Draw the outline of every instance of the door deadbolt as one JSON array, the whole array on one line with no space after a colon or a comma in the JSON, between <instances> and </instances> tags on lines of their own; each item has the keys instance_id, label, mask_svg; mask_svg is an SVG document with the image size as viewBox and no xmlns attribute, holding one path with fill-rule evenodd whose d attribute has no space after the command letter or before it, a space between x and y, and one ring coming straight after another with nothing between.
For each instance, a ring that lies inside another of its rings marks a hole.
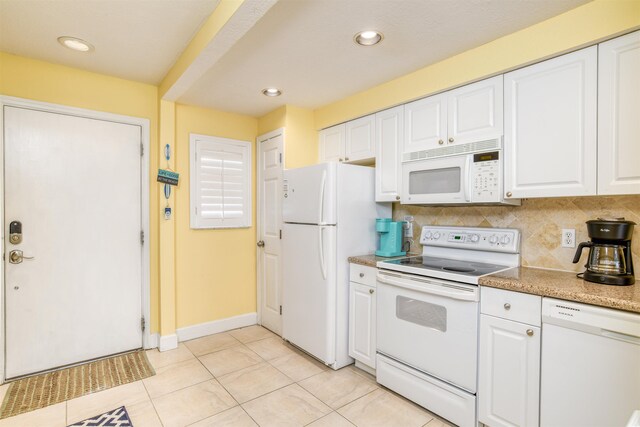
<instances>
[{"instance_id":1,"label":"door deadbolt","mask_svg":"<svg viewBox=\"0 0 640 427\"><path fill-rule=\"evenodd\" d=\"M10 234L9 239L10 243L14 244L18 244L22 242L22 225L20 221L12 221L9 226L9 232Z\"/></svg>"},{"instance_id":2,"label":"door deadbolt","mask_svg":"<svg viewBox=\"0 0 640 427\"><path fill-rule=\"evenodd\" d=\"M22 263L24 259L34 259L34 257L28 257L23 255L23 251L19 250L12 250L14 251L10 251L9 258L9 262L13 264L17 264Z\"/></svg>"}]
</instances>

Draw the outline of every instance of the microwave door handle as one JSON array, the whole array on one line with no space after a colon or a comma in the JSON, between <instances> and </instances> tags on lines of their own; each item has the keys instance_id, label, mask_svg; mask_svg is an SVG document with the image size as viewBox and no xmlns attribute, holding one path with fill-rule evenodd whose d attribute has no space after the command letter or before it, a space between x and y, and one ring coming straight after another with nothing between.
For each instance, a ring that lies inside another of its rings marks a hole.
<instances>
[{"instance_id":1,"label":"microwave door handle","mask_svg":"<svg viewBox=\"0 0 640 427\"><path fill-rule=\"evenodd\" d=\"M470 202L469 192L471 185L469 181L469 176L471 165L472 155L467 155L466 157L464 169L464 173L463 188L464 198L466 202Z\"/></svg>"}]
</instances>

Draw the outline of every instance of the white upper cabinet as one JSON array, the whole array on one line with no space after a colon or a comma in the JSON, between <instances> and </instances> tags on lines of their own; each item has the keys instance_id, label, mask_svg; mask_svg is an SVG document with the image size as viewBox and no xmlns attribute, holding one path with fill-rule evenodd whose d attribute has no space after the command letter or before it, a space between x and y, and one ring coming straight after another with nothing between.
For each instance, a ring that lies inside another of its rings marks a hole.
<instances>
[{"instance_id":1,"label":"white upper cabinet","mask_svg":"<svg viewBox=\"0 0 640 427\"><path fill-rule=\"evenodd\" d=\"M505 197L521 198L596 195L596 149L597 91L597 46L588 48L514 71L504 75L505 115Z\"/></svg>"},{"instance_id":2,"label":"white upper cabinet","mask_svg":"<svg viewBox=\"0 0 640 427\"><path fill-rule=\"evenodd\" d=\"M460 144L498 138L503 135L503 75L491 78L447 92L448 127L447 144Z\"/></svg>"},{"instance_id":3,"label":"white upper cabinet","mask_svg":"<svg viewBox=\"0 0 640 427\"><path fill-rule=\"evenodd\" d=\"M321 130L319 134L320 141L319 146L319 162L334 162L364 163L368 161L372 161L375 157L375 113L352 121Z\"/></svg>"},{"instance_id":4,"label":"white upper cabinet","mask_svg":"<svg viewBox=\"0 0 640 427\"><path fill-rule=\"evenodd\" d=\"M354 120L345 123L346 129L345 150L344 161L349 162L356 162L375 158L375 114L374 114Z\"/></svg>"},{"instance_id":5,"label":"white upper cabinet","mask_svg":"<svg viewBox=\"0 0 640 427\"><path fill-rule=\"evenodd\" d=\"M503 76L498 76L410 103L405 104L405 131L402 152L405 153L425 150L457 144L487 140L500 137L503 133Z\"/></svg>"},{"instance_id":6,"label":"white upper cabinet","mask_svg":"<svg viewBox=\"0 0 640 427\"><path fill-rule=\"evenodd\" d=\"M440 94L415 101L404 105L405 126L403 147L401 152L413 152L444 146L447 135L447 123L446 94Z\"/></svg>"},{"instance_id":7,"label":"white upper cabinet","mask_svg":"<svg viewBox=\"0 0 640 427\"><path fill-rule=\"evenodd\" d=\"M376 159L375 182L375 200L378 202L392 202L400 200L401 188L401 164L400 151L403 138L403 129L404 105L379 112L375 115L376 129Z\"/></svg>"},{"instance_id":8,"label":"white upper cabinet","mask_svg":"<svg viewBox=\"0 0 640 427\"><path fill-rule=\"evenodd\" d=\"M345 125L346 124L340 124L320 131L319 134L320 141L319 148L320 151L319 156L319 162L343 161L344 157Z\"/></svg>"},{"instance_id":9,"label":"white upper cabinet","mask_svg":"<svg viewBox=\"0 0 640 427\"><path fill-rule=\"evenodd\" d=\"M598 122L598 194L640 194L640 31L599 44L599 64L598 85L599 89Z\"/></svg>"}]
</instances>

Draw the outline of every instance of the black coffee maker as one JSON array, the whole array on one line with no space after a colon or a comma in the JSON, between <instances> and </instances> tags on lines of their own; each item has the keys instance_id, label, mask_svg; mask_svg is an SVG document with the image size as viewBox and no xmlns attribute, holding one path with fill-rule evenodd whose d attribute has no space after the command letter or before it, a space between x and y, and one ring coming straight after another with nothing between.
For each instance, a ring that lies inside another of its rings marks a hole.
<instances>
[{"instance_id":1,"label":"black coffee maker","mask_svg":"<svg viewBox=\"0 0 640 427\"><path fill-rule=\"evenodd\" d=\"M591 282L610 285L631 285L635 282L631 251L631 240L635 223L631 221L625 221L624 218L606 219L599 218L595 220L590 220L586 222L589 236L592 241L580 243L572 263L578 263L584 248L588 247L590 250L588 260L585 266L587 270L581 274L584 279Z\"/></svg>"}]
</instances>

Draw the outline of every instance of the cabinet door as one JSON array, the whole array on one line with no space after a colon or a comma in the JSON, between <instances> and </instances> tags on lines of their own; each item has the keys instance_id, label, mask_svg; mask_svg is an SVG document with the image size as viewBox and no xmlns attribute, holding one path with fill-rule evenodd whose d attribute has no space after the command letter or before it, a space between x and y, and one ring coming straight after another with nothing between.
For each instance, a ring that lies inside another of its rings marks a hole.
<instances>
[{"instance_id":1,"label":"cabinet door","mask_svg":"<svg viewBox=\"0 0 640 427\"><path fill-rule=\"evenodd\" d=\"M320 139L319 150L320 150L319 157L319 162L343 161L344 157L345 129L345 124L341 124L320 131L319 134Z\"/></svg>"},{"instance_id":2,"label":"cabinet door","mask_svg":"<svg viewBox=\"0 0 640 427\"><path fill-rule=\"evenodd\" d=\"M594 46L511 72L504 75L505 109L505 196L517 198L596 195L596 175L597 47Z\"/></svg>"},{"instance_id":3,"label":"cabinet door","mask_svg":"<svg viewBox=\"0 0 640 427\"><path fill-rule=\"evenodd\" d=\"M598 85L599 89L598 118L598 194L640 194L640 31L599 44L599 66Z\"/></svg>"},{"instance_id":4,"label":"cabinet door","mask_svg":"<svg viewBox=\"0 0 640 427\"><path fill-rule=\"evenodd\" d=\"M401 167L400 148L403 136L403 127L404 107L401 106L383 111L376 114L376 148L375 187L375 201L380 202L399 201L401 192Z\"/></svg>"},{"instance_id":5,"label":"cabinet door","mask_svg":"<svg viewBox=\"0 0 640 427\"><path fill-rule=\"evenodd\" d=\"M479 377L478 391L479 421L492 427L510 426L538 426L539 420L540 332L541 328L481 314L480 333Z\"/></svg>"},{"instance_id":6,"label":"cabinet door","mask_svg":"<svg viewBox=\"0 0 640 427\"><path fill-rule=\"evenodd\" d=\"M375 157L375 113L346 123L345 157L345 161L352 162L357 162L365 160L373 160Z\"/></svg>"},{"instance_id":7,"label":"cabinet door","mask_svg":"<svg viewBox=\"0 0 640 427\"><path fill-rule=\"evenodd\" d=\"M354 282L350 282L349 315L349 355L355 359L375 370L376 350L376 303L375 288L359 284Z\"/></svg>"},{"instance_id":8,"label":"cabinet door","mask_svg":"<svg viewBox=\"0 0 640 427\"><path fill-rule=\"evenodd\" d=\"M405 104L405 127L403 148L402 149L403 153L412 152L445 146L447 130L447 117L446 94L440 94Z\"/></svg>"},{"instance_id":9,"label":"cabinet door","mask_svg":"<svg viewBox=\"0 0 640 427\"><path fill-rule=\"evenodd\" d=\"M503 135L503 75L477 82L448 92L447 104L448 114L448 133L447 144L460 144L498 138Z\"/></svg>"}]
</instances>

